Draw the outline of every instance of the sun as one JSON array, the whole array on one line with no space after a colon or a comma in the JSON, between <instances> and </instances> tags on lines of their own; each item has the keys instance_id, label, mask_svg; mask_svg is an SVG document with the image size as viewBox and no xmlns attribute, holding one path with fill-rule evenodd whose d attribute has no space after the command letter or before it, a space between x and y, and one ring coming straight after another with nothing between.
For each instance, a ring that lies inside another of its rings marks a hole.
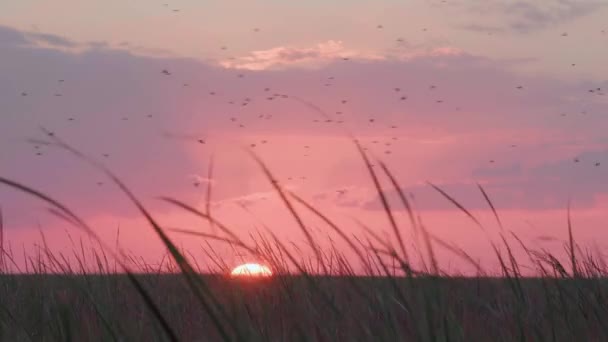
<instances>
[{"instance_id":1,"label":"sun","mask_svg":"<svg viewBox=\"0 0 608 342\"><path fill-rule=\"evenodd\" d=\"M268 277L273 275L272 271L266 266L260 264L254 263L248 263L235 267L231 272L231 277Z\"/></svg>"}]
</instances>

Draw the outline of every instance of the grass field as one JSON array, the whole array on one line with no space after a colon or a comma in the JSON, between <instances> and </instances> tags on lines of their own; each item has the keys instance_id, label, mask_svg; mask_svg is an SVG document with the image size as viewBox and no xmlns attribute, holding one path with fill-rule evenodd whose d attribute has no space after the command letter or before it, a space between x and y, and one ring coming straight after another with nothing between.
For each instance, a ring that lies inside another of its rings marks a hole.
<instances>
[{"instance_id":1,"label":"grass field","mask_svg":"<svg viewBox=\"0 0 608 342\"><path fill-rule=\"evenodd\" d=\"M314 257L304 261L270 232L251 242L246 242L210 214L171 198L164 200L214 224L221 234L213 235L200 231L178 231L246 251L271 267L276 274L269 278L234 279L224 275L228 270L221 260L216 260L216 274L202 274L193 261L175 246L166 231L171 229L162 227L121 181L111 172L53 136L52 143L95 166L117 185L138 209L167 248L166 262L162 265L128 264L124 257L102 242L84 220L50 196L11 180L0 178L0 184L35 197L51 207L51 212L98 241L101 250L87 250L95 265L93 271L84 265L85 252L75 252L79 266L42 245L36 254L28 257L27 269L17 269L12 252L2 249L0 285L0 336L5 341L360 341L608 341L607 280L608 269L602 259L583 251L575 242L570 224L565 260L546 251L530 249L502 226L499 216L483 188L479 188L502 231L500 242L489 241L501 266L501 270L484 272L465 251L430 234L416 219L405 196L400 192L401 203L409 214L413 231L420 237L424 257L420 263L413 264L400 227L396 224L380 183L381 175L399 192L401 188L387 167L372 168L369 158L355 141L381 199L393 233L392 242L381 239L371 230L359 237L348 235L319 210L283 188L259 159L260 166L294 218L310 246ZM338 251L321 249L295 209L296 205L317 215L348 246L355 259L349 259ZM478 277L462 277L444 272L434 256L437 249L444 249L477 269ZM527 252L528 264L534 265L536 277L524 277L509 241L514 241ZM475 217L448 194L434 188L483 229ZM355 275L353 264L361 265L365 275Z\"/></svg>"},{"instance_id":2,"label":"grass field","mask_svg":"<svg viewBox=\"0 0 608 342\"><path fill-rule=\"evenodd\" d=\"M608 335L605 303L608 287L604 279L521 278L516 280L485 278L427 278L313 277L314 287L302 276L282 276L254 281L239 281L219 276L202 276L202 280L210 287L209 294L222 306L225 316L218 319L230 340L259 341L405 341L605 341ZM5 341L167 341L170 337L126 275L15 275L1 277L1 337ZM181 275L147 274L136 278L147 291L176 338L181 341L223 340L216 325L194 295Z\"/></svg>"}]
</instances>

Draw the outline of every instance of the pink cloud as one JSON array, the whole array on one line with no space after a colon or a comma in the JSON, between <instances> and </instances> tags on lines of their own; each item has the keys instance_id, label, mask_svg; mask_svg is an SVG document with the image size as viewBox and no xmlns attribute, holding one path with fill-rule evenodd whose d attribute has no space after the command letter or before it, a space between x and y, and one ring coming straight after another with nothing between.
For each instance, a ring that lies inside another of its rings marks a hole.
<instances>
[{"instance_id":1,"label":"pink cloud","mask_svg":"<svg viewBox=\"0 0 608 342\"><path fill-rule=\"evenodd\" d=\"M379 61L391 59L404 60L423 57L452 56L459 55L463 53L460 49L449 47L431 47L403 45L400 49L383 54L347 48L342 41L329 40L312 47L296 47L282 46L264 50L256 50L245 56L224 60L219 63L222 67L233 69L256 70L277 70L289 68L307 68L317 69L339 60L350 59L356 59L360 61Z\"/></svg>"},{"instance_id":2,"label":"pink cloud","mask_svg":"<svg viewBox=\"0 0 608 342\"><path fill-rule=\"evenodd\" d=\"M293 47L285 46L275 47L270 49L253 51L249 55L241 57L221 61L219 64L226 68L253 70L282 69L289 67L312 68L318 68L326 65L339 58L380 59L383 57L373 53L365 53L351 49L346 48L343 42L339 41L330 40L318 44L312 47Z\"/></svg>"}]
</instances>

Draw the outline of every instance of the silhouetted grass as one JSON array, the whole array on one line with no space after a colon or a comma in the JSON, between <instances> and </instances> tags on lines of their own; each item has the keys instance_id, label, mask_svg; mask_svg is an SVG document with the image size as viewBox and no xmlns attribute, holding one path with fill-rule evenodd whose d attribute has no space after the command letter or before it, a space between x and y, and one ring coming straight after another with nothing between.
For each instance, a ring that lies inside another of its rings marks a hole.
<instances>
[{"instance_id":1,"label":"silhouetted grass","mask_svg":"<svg viewBox=\"0 0 608 342\"><path fill-rule=\"evenodd\" d=\"M33 254L25 255L25 269L20 269L5 241L2 210L0 216L0 339L7 341L410 341L608 341L608 298L607 265L600 256L581 249L576 243L567 206L568 240L564 247L568 261L545 250L533 250L504 226L488 194L482 186L478 186L499 227L499 243L493 242L479 220L452 196L434 184L429 184L479 227L493 249L500 266L499 273L483 269L477 261L461 248L430 233L412 208L396 178L382 162L377 161L408 216L412 235L400 227L370 158L353 138L380 199L392 233L388 241L363 223L355 220L365 233L350 236L327 215L300 196L283 188L258 156L253 156L296 223L313 254L310 258L297 246L289 246L266 227L246 238L239 235L210 212L211 182L207 184L205 210L201 211L179 200L166 197L160 199L209 223L210 231L162 226L120 179L106 168L54 136L46 144L67 151L98 169L116 185L138 210L167 249L159 265L146 264L133 255L117 252L98 238L94 231L74 212L51 196L18 182L0 177L0 184L38 199L50 207L49 212L92 237L89 246L72 241L74 252L72 257L50 251L42 231L42 243ZM228 277L229 267L215 250L214 244L223 244L248 253L272 268L276 275L263 279L237 279ZM342 252L333 241L324 249L298 211L302 208L313 214L348 247ZM210 269L202 270L188 252L177 248L166 231L199 238ZM465 277L443 271L436 255L441 248L474 267L477 276ZM524 277L510 241L524 251L537 276ZM421 236L420 260L414 260L404 241L416 241Z\"/></svg>"}]
</instances>

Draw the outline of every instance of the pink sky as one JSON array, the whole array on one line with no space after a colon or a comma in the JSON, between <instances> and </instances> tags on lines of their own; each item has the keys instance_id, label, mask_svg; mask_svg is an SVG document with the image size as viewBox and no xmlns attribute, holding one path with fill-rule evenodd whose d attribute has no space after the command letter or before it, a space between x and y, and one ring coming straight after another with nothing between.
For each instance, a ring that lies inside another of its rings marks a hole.
<instances>
[{"instance_id":1,"label":"pink sky","mask_svg":"<svg viewBox=\"0 0 608 342\"><path fill-rule=\"evenodd\" d=\"M196 179L205 178L210 156L215 156L214 213L245 236L257 222L236 204L241 203L282 237L302 242L304 238L257 166L241 147L251 145L284 185L316 204L353 234L362 233L350 217L357 217L379 231L390 231L371 181L346 131L356 135L369 151L388 164L432 232L461 246L490 267L495 264L489 244L472 223L426 184L427 180L441 187L477 214L493 233L497 228L475 183L484 184L506 224L528 242L561 251L561 244L541 242L538 237L566 238L566 201L572 197L575 234L582 245L604 247L608 184L607 95L608 26L604 22L608 9L603 2L565 0L509 3L498 1L357 1L312 1L308 2L248 1L243 3L182 1L154 4L144 1L85 2L66 0L0 3L0 175L45 191L72 207L111 242L120 225L123 247L155 261L163 249L129 202L101 174L62 151L41 146L38 151L26 138L41 138L40 125L114 170L167 226L206 228L201 222L154 198L164 194L201 207L205 188L192 186ZM13 245L29 249L40 241L39 226L55 248L70 248L63 223L49 215L44 204L0 186L0 203L5 217L6 237ZM175 235L180 244L198 249L199 240ZM396 196L385 181L389 197L401 217ZM323 227L310 218L310 224L325 231ZM444 255L446 266L454 258Z\"/></svg>"}]
</instances>

